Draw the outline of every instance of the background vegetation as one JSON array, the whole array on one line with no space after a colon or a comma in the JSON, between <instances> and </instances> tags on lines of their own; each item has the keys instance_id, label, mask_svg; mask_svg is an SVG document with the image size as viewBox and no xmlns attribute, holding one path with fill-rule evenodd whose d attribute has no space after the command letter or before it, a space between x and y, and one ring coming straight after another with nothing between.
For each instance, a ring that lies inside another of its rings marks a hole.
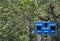
<instances>
[{"instance_id":1,"label":"background vegetation","mask_svg":"<svg viewBox=\"0 0 60 41\"><path fill-rule=\"evenodd\" d=\"M0 41L36 41L36 35L34 34L34 22L35 22L39 20L39 21L48 21L49 20L49 17L51 21L54 21L58 23L58 25L60 24L60 16L59 15L60 15L60 0L0 0ZM55 36L54 40L56 40L56 41L60 41L60 32L59 31L60 29L58 29L58 32L57 35ZM51 3L54 4L54 9L51 10L50 5ZM51 13L53 11L53 13ZM58 26L59 28L60 26ZM57 17L57 18L54 18ZM30 39L31 38L31 40ZM50 12L50 13L49 12ZM54 14L54 15L53 15Z\"/></svg>"}]
</instances>

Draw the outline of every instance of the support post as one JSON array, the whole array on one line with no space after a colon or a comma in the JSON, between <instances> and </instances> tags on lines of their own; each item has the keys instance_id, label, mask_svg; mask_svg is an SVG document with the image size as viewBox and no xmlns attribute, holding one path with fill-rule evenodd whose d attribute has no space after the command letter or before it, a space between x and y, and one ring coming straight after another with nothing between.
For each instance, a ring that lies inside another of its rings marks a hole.
<instances>
[{"instance_id":1,"label":"support post","mask_svg":"<svg viewBox=\"0 0 60 41\"><path fill-rule=\"evenodd\" d=\"M37 41L41 41L42 38L41 35L37 35Z\"/></svg>"},{"instance_id":2,"label":"support post","mask_svg":"<svg viewBox=\"0 0 60 41\"><path fill-rule=\"evenodd\" d=\"M51 41L51 35L48 35L48 41Z\"/></svg>"}]
</instances>

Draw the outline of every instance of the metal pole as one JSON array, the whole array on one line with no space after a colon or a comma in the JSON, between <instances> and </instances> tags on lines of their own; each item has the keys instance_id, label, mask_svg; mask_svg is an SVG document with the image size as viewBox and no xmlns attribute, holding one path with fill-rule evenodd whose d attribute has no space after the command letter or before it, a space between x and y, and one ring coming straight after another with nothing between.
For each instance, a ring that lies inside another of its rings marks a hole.
<instances>
[{"instance_id":1,"label":"metal pole","mask_svg":"<svg viewBox=\"0 0 60 41\"><path fill-rule=\"evenodd\" d=\"M37 35L37 41L41 41L42 38L41 35Z\"/></svg>"},{"instance_id":2,"label":"metal pole","mask_svg":"<svg viewBox=\"0 0 60 41\"><path fill-rule=\"evenodd\" d=\"M51 37L52 36L48 35L48 41L51 41Z\"/></svg>"}]
</instances>

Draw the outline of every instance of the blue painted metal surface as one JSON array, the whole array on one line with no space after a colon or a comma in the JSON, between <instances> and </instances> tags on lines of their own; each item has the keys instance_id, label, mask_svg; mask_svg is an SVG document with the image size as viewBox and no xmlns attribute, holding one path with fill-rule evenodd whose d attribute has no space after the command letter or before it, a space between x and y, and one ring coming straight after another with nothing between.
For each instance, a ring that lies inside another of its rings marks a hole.
<instances>
[{"instance_id":1,"label":"blue painted metal surface","mask_svg":"<svg viewBox=\"0 0 60 41\"><path fill-rule=\"evenodd\" d=\"M37 22L34 24L35 34L56 34L56 26L57 26L55 22Z\"/></svg>"}]
</instances>

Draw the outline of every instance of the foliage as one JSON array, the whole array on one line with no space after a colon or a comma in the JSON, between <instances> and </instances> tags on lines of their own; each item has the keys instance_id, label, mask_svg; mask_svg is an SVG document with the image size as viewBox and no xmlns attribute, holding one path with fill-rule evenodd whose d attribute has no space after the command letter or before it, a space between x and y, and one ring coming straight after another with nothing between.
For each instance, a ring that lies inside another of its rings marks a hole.
<instances>
[{"instance_id":1,"label":"foliage","mask_svg":"<svg viewBox=\"0 0 60 41\"><path fill-rule=\"evenodd\" d=\"M51 21L53 21L53 19L52 15L48 14L46 11L46 9L50 6L48 5L52 2L54 5L55 6L54 11L56 15L56 16L60 14L60 0L51 0L53 1L47 0L0 0L0 41L28 41L29 39L29 28L27 28L29 22L30 24L31 22L32 34L32 41L35 41L36 40L36 36L34 34L34 22L39 21L37 20L44 21L46 20L43 20L39 17L45 17L46 16L51 18ZM60 23L60 17L58 17L57 22Z\"/></svg>"}]
</instances>

